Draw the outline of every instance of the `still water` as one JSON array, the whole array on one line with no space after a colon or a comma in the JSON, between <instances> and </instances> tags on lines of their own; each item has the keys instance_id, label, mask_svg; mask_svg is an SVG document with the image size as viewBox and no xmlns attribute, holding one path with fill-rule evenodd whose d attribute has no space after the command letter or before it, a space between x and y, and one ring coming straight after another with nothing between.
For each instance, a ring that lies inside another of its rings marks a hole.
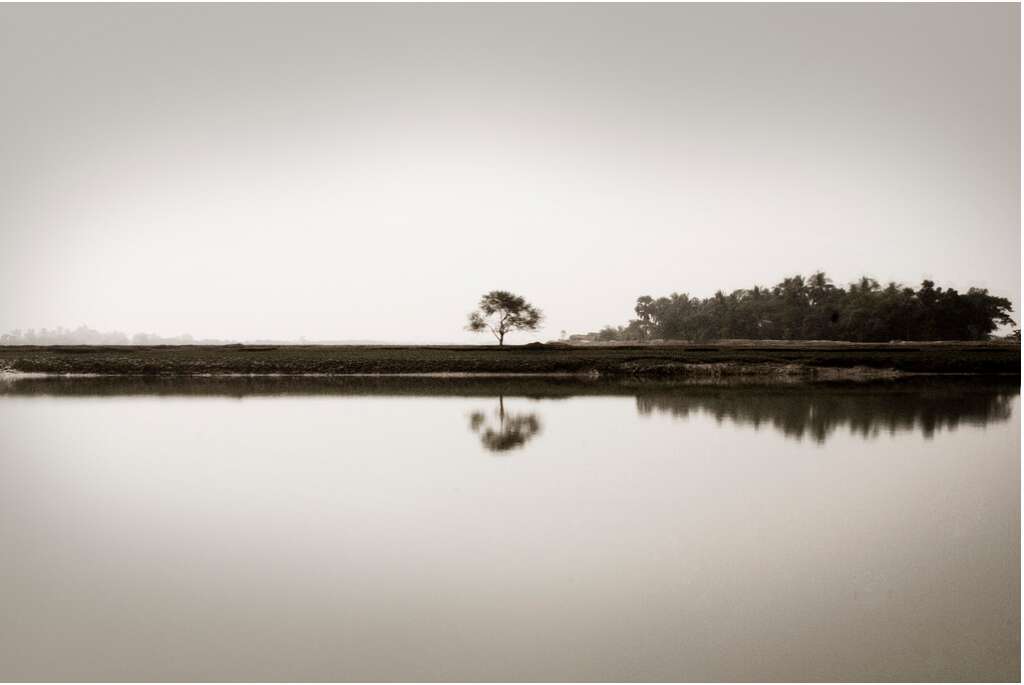
<instances>
[{"instance_id":1,"label":"still water","mask_svg":"<svg viewBox=\"0 0 1024 685\"><path fill-rule=\"evenodd\" d=\"M0 680L301 680L556 680L1018 680L1020 645L1020 380L809 386L707 386L452 379L210 379L154 381L108 379L25 379L0 384Z\"/></svg>"}]
</instances>

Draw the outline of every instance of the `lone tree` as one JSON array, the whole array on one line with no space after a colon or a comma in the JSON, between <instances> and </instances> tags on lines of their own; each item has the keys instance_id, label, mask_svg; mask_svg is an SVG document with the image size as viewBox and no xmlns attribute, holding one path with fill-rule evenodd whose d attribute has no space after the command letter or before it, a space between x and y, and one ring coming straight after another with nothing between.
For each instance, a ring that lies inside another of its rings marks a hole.
<instances>
[{"instance_id":1,"label":"lone tree","mask_svg":"<svg viewBox=\"0 0 1024 685\"><path fill-rule=\"evenodd\" d=\"M469 314L469 322L465 329L475 332L490 331L498 341L499 345L503 345L505 334L518 330L528 331L537 329L543 317L542 312L525 301L522 297L506 291L492 291L482 296L477 309Z\"/></svg>"}]
</instances>

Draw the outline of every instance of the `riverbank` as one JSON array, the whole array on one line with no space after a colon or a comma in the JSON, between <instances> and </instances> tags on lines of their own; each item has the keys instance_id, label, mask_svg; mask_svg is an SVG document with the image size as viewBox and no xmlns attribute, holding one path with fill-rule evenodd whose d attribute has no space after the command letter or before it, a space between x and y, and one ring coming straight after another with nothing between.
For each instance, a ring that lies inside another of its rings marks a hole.
<instances>
[{"instance_id":1,"label":"riverbank","mask_svg":"<svg viewBox=\"0 0 1024 685\"><path fill-rule=\"evenodd\" d=\"M611 377L771 377L833 380L885 378L914 374L1020 374L1020 346L1003 343L929 343L861 344L812 342L759 344L750 341L703 345L611 346L526 345L522 346L291 346L242 345L212 346L0 346L0 372L67 374L171 376L230 375L475 374Z\"/></svg>"}]
</instances>

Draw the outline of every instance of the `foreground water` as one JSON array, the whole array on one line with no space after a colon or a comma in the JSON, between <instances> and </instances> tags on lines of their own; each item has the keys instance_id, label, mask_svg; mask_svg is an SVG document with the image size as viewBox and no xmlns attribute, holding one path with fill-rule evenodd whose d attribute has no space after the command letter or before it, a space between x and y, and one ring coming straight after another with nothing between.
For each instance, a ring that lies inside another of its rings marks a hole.
<instances>
[{"instance_id":1,"label":"foreground water","mask_svg":"<svg viewBox=\"0 0 1024 685\"><path fill-rule=\"evenodd\" d=\"M0 384L0 680L618 680L1019 680L1020 448L1019 381L897 383L841 386L723 386L578 384L569 381L321 379L151 381L108 379L27 379Z\"/></svg>"}]
</instances>

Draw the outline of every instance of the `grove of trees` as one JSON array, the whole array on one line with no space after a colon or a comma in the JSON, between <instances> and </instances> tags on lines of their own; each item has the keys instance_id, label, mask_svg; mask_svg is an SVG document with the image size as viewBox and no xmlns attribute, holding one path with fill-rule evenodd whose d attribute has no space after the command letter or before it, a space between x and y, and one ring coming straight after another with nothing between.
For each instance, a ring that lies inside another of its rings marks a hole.
<instances>
[{"instance_id":1,"label":"grove of trees","mask_svg":"<svg viewBox=\"0 0 1024 685\"><path fill-rule=\"evenodd\" d=\"M793 276L770 288L756 286L726 294L719 291L709 298L692 297L684 293L674 293L666 297L639 296L634 311L637 317L624 326L608 326L596 334L598 341L658 339L703 341L721 339L825 340L877 342L896 340L986 340L999 326L1016 324L1010 316L1013 307L1008 299L990 295L986 289L971 288L965 293L939 287L926 279L917 290L894 283L883 286L867 276L845 288L837 286L821 271L807 277Z\"/></svg>"}]
</instances>

